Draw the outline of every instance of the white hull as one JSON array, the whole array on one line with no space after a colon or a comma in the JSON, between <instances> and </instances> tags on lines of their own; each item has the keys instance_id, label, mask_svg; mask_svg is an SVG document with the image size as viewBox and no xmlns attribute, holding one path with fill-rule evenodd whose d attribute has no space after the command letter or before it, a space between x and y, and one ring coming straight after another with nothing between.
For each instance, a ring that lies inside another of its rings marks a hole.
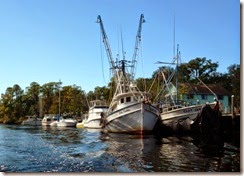
<instances>
[{"instance_id":1,"label":"white hull","mask_svg":"<svg viewBox=\"0 0 244 176\"><path fill-rule=\"evenodd\" d=\"M29 117L28 119L23 121L21 124L22 125L39 126L43 125L42 124L42 120L38 118L33 117Z\"/></svg>"},{"instance_id":2,"label":"white hull","mask_svg":"<svg viewBox=\"0 0 244 176\"><path fill-rule=\"evenodd\" d=\"M58 116L52 115L53 114L48 114L44 116L42 120L42 126L51 126L51 124L54 124L52 123L58 120Z\"/></svg>"},{"instance_id":3,"label":"white hull","mask_svg":"<svg viewBox=\"0 0 244 176\"><path fill-rule=\"evenodd\" d=\"M160 114L161 120L163 124L169 127L173 130L177 130L182 129L180 130L185 130L189 131L190 129L191 124L192 124L201 110L203 105L195 105L191 106L183 107L177 109L173 109L162 113ZM212 107L216 104L212 103L211 102L211 107Z\"/></svg>"},{"instance_id":4,"label":"white hull","mask_svg":"<svg viewBox=\"0 0 244 176\"><path fill-rule=\"evenodd\" d=\"M195 119L197 115L200 111L202 107L202 105L194 105L196 106L192 106L184 107L176 109L170 110L166 112L164 112L160 114L162 122L163 121L172 120L172 119L177 120L179 120L183 118L188 118L192 120L194 120Z\"/></svg>"},{"instance_id":5,"label":"white hull","mask_svg":"<svg viewBox=\"0 0 244 176\"><path fill-rule=\"evenodd\" d=\"M76 127L77 122L74 118L73 120L73 117L63 116L62 115L56 123L57 127ZM51 124L54 126L55 126L55 123Z\"/></svg>"},{"instance_id":6,"label":"white hull","mask_svg":"<svg viewBox=\"0 0 244 176\"><path fill-rule=\"evenodd\" d=\"M148 104L140 103L136 103L134 104L118 110L110 114L108 114L107 118L107 122L105 128L108 132L137 133L151 132L154 128L159 118L159 114L157 109L153 106Z\"/></svg>"},{"instance_id":7,"label":"white hull","mask_svg":"<svg viewBox=\"0 0 244 176\"><path fill-rule=\"evenodd\" d=\"M98 119L93 119L89 121L88 122L89 119L84 122L84 127L87 128L102 128L101 124L100 126L100 120L101 122L100 118Z\"/></svg>"},{"instance_id":8,"label":"white hull","mask_svg":"<svg viewBox=\"0 0 244 176\"><path fill-rule=\"evenodd\" d=\"M26 120L28 121L23 121L22 124L23 125L38 126L41 126L42 124L43 123L39 120L35 120L31 121L33 120L30 121Z\"/></svg>"},{"instance_id":9,"label":"white hull","mask_svg":"<svg viewBox=\"0 0 244 176\"><path fill-rule=\"evenodd\" d=\"M51 122L42 122L42 126L50 126Z\"/></svg>"},{"instance_id":10,"label":"white hull","mask_svg":"<svg viewBox=\"0 0 244 176\"><path fill-rule=\"evenodd\" d=\"M50 124L51 127L57 127L57 125L58 121L52 121Z\"/></svg>"},{"instance_id":11,"label":"white hull","mask_svg":"<svg viewBox=\"0 0 244 176\"><path fill-rule=\"evenodd\" d=\"M42 120L42 126L50 126L50 124L52 121L52 116L50 115L45 115Z\"/></svg>"},{"instance_id":12,"label":"white hull","mask_svg":"<svg viewBox=\"0 0 244 176\"><path fill-rule=\"evenodd\" d=\"M57 122L57 127L75 127L76 126L76 122Z\"/></svg>"}]
</instances>

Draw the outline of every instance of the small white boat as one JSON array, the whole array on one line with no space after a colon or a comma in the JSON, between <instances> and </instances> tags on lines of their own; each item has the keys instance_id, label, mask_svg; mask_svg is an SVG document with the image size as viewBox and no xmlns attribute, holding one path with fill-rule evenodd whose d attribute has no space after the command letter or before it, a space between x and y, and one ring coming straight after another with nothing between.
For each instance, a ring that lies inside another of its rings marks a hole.
<instances>
[{"instance_id":1,"label":"small white boat","mask_svg":"<svg viewBox=\"0 0 244 176\"><path fill-rule=\"evenodd\" d=\"M41 126L42 124L42 120L39 118L31 116L28 116L28 119L23 121L21 124L22 125L26 125L37 126Z\"/></svg>"},{"instance_id":2,"label":"small white boat","mask_svg":"<svg viewBox=\"0 0 244 176\"><path fill-rule=\"evenodd\" d=\"M57 124L60 117L59 115L55 115L57 116L53 116L52 119L51 123L50 124L51 127L57 127Z\"/></svg>"},{"instance_id":3,"label":"small white boat","mask_svg":"<svg viewBox=\"0 0 244 176\"><path fill-rule=\"evenodd\" d=\"M105 101L97 100L92 100L94 101L90 101L90 105L88 115L88 117L82 121L84 122L79 125L83 125L82 124L87 128L102 128L101 122L101 118L102 114L105 114L109 107L107 106Z\"/></svg>"},{"instance_id":4,"label":"small white boat","mask_svg":"<svg viewBox=\"0 0 244 176\"><path fill-rule=\"evenodd\" d=\"M45 126L50 126L50 124L52 121L52 116L54 115L49 114L45 114L42 120L42 125Z\"/></svg>"},{"instance_id":5,"label":"small white boat","mask_svg":"<svg viewBox=\"0 0 244 176\"><path fill-rule=\"evenodd\" d=\"M57 127L75 127L77 123L77 121L71 116L61 116L57 122L56 121Z\"/></svg>"}]
</instances>

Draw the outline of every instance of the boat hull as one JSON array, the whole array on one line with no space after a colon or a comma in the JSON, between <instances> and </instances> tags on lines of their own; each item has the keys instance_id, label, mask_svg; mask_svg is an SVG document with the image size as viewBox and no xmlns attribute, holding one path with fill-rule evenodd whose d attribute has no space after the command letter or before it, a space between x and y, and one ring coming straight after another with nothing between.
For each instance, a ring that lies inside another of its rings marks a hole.
<instances>
[{"instance_id":1,"label":"boat hull","mask_svg":"<svg viewBox=\"0 0 244 176\"><path fill-rule=\"evenodd\" d=\"M42 120L38 118L32 117L28 117L28 119L23 121L21 124L22 125L39 126L43 125L42 124Z\"/></svg>"},{"instance_id":2,"label":"boat hull","mask_svg":"<svg viewBox=\"0 0 244 176\"><path fill-rule=\"evenodd\" d=\"M108 115L106 119L107 121L105 126L104 129L109 132L122 133L143 133L152 132L156 124L159 119L159 113L156 107L153 106L149 104L141 103L137 103L119 110L112 113Z\"/></svg>"},{"instance_id":3,"label":"boat hull","mask_svg":"<svg viewBox=\"0 0 244 176\"><path fill-rule=\"evenodd\" d=\"M59 127L75 127L76 125L76 123L70 122L58 122L57 125Z\"/></svg>"},{"instance_id":4,"label":"boat hull","mask_svg":"<svg viewBox=\"0 0 244 176\"><path fill-rule=\"evenodd\" d=\"M50 124L51 127L57 127L57 125L58 121L52 121Z\"/></svg>"},{"instance_id":5,"label":"boat hull","mask_svg":"<svg viewBox=\"0 0 244 176\"><path fill-rule=\"evenodd\" d=\"M97 128L98 129L103 127L100 125L101 118L100 120L100 118L98 119L93 119L89 121L85 121L84 123L84 127L87 128Z\"/></svg>"},{"instance_id":6,"label":"boat hull","mask_svg":"<svg viewBox=\"0 0 244 176\"><path fill-rule=\"evenodd\" d=\"M77 122L72 120L64 120L66 121L61 121L57 122L57 127L76 127Z\"/></svg>"},{"instance_id":7,"label":"boat hull","mask_svg":"<svg viewBox=\"0 0 244 176\"><path fill-rule=\"evenodd\" d=\"M85 123L81 122L76 124L76 128L84 128L84 124Z\"/></svg>"},{"instance_id":8,"label":"boat hull","mask_svg":"<svg viewBox=\"0 0 244 176\"><path fill-rule=\"evenodd\" d=\"M23 121L22 124L23 125L38 126L41 126L42 124L42 122L38 120L36 121Z\"/></svg>"},{"instance_id":9,"label":"boat hull","mask_svg":"<svg viewBox=\"0 0 244 176\"><path fill-rule=\"evenodd\" d=\"M192 106L184 107L176 109L161 113L160 115L163 126L169 130L173 131L174 132L188 132L191 130L191 126L194 121L197 117L201 110L203 105L196 105ZM210 106L213 107L215 103L211 103Z\"/></svg>"}]
</instances>

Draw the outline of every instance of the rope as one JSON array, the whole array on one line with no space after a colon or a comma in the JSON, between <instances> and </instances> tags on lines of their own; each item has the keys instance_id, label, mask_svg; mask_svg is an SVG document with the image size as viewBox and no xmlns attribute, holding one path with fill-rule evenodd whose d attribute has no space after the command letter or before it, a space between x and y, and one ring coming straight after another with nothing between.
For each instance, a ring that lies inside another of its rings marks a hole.
<instances>
[{"instance_id":1,"label":"rope","mask_svg":"<svg viewBox=\"0 0 244 176\"><path fill-rule=\"evenodd\" d=\"M193 74L192 73L193 73L191 69L190 68L186 66L188 69L189 71L190 69L190 71L194 78L198 79L211 93L215 96L216 100L218 100L218 98L216 94L208 87L205 83Z\"/></svg>"}]
</instances>

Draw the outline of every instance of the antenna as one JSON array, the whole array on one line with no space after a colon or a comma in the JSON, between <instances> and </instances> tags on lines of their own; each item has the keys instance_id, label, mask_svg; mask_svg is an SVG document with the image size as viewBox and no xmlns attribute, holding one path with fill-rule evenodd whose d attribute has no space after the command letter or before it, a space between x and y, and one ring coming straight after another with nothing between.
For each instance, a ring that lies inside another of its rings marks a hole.
<instances>
[{"instance_id":1,"label":"antenna","mask_svg":"<svg viewBox=\"0 0 244 176\"><path fill-rule=\"evenodd\" d=\"M120 53L119 55L120 51L120 46L119 33L119 29L118 27L117 32L118 46L118 52L116 56L116 60L115 63L118 64L118 62L120 59Z\"/></svg>"},{"instance_id":2,"label":"antenna","mask_svg":"<svg viewBox=\"0 0 244 176\"><path fill-rule=\"evenodd\" d=\"M58 82L59 90L59 116L61 116L61 94L60 96L61 93L61 89L60 91L61 87L61 83L62 85L60 78L59 80L59 84Z\"/></svg>"},{"instance_id":3,"label":"antenna","mask_svg":"<svg viewBox=\"0 0 244 176\"><path fill-rule=\"evenodd\" d=\"M175 59L175 15L174 13L174 18L173 31L173 56Z\"/></svg>"},{"instance_id":4,"label":"antenna","mask_svg":"<svg viewBox=\"0 0 244 176\"><path fill-rule=\"evenodd\" d=\"M125 54L126 52L124 50L123 41L122 28L121 30L121 38L122 52L123 60L125 60Z\"/></svg>"}]
</instances>

